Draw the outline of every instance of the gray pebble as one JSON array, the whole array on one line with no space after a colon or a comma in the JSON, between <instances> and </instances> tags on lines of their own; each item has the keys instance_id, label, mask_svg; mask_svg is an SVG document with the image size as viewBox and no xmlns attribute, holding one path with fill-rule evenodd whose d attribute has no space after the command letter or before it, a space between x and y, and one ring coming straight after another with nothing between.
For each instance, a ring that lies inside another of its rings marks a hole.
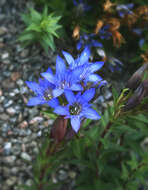
<instances>
[{"instance_id":1,"label":"gray pebble","mask_svg":"<svg viewBox=\"0 0 148 190\"><path fill-rule=\"evenodd\" d=\"M27 161L31 161L32 160L30 156L30 155L25 152L22 152L21 154L21 158Z\"/></svg>"}]
</instances>

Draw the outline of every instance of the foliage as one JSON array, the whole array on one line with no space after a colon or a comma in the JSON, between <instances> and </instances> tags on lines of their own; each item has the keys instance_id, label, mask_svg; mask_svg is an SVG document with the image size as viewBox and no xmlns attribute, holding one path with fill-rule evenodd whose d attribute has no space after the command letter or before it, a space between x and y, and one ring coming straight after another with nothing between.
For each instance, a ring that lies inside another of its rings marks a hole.
<instances>
[{"instance_id":1,"label":"foliage","mask_svg":"<svg viewBox=\"0 0 148 190\"><path fill-rule=\"evenodd\" d=\"M53 50L55 50L54 37L54 36L58 38L59 38L58 29L60 29L62 26L58 24L58 23L61 18L61 16L56 16L54 13L48 14L48 9L45 5L45 7L42 14L41 14L34 9L32 8L30 8L28 14L24 14L22 17L23 20L26 26L25 30L19 38L19 41L23 43L26 46L31 44L35 42L39 42L46 52L48 51L48 47L49 47Z\"/></svg>"}]
</instances>

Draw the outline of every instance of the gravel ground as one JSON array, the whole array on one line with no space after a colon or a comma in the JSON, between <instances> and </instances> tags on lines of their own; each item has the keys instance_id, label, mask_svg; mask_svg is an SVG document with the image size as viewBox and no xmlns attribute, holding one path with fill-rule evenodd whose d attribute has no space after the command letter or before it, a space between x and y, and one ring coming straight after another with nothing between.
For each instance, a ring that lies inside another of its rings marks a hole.
<instances>
[{"instance_id":1,"label":"gravel ground","mask_svg":"<svg viewBox=\"0 0 148 190\"><path fill-rule=\"evenodd\" d=\"M20 18L20 13L24 12L24 8L26 5L27 1L14 0L16 1L8 0L0 0L0 69L1 73L0 78L0 190L20 190L18 185L23 184L31 184L32 170L31 162L35 159L41 139L44 137L44 133L48 131L53 122L52 120L47 118L40 113L41 107L27 107L26 104L28 99L33 95L27 87L25 83L26 80L35 81L39 78L39 73L45 71L50 66L55 65L56 54L50 51L48 55L44 55L39 47L35 46L23 49L18 42L17 38L24 26ZM102 105L102 108L106 108L106 101L111 102L112 95L108 87L104 94L98 98L97 103ZM64 180L69 177L73 179L76 174L72 171L66 168L67 172L63 169L60 170L58 175L60 180ZM54 176L52 180L56 180Z\"/></svg>"}]
</instances>

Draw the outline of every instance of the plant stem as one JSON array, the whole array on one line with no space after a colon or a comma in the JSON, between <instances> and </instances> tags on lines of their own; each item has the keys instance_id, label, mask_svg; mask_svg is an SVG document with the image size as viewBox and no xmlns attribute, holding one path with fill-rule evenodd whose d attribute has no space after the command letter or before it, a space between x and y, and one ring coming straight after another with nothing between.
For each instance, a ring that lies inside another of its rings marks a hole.
<instances>
[{"instance_id":1,"label":"plant stem","mask_svg":"<svg viewBox=\"0 0 148 190\"><path fill-rule=\"evenodd\" d=\"M101 135L101 138L104 138L107 133L111 127L112 123L111 121L110 121L105 128ZM99 158L100 154L100 150L102 146L102 142L100 141L99 140L98 147L96 153L97 160ZM99 169L97 164L96 165L97 169L96 172L97 170L96 174L98 178L99 176Z\"/></svg>"},{"instance_id":2,"label":"plant stem","mask_svg":"<svg viewBox=\"0 0 148 190\"><path fill-rule=\"evenodd\" d=\"M43 190L44 183L42 182L44 178L46 172L49 167L49 163L45 163L41 169L39 180L40 182L38 186L38 190ZM57 149L59 145L59 143L57 144L53 144L53 146L50 146L50 143L49 145L46 152L45 156L48 157L57 151Z\"/></svg>"}]
</instances>

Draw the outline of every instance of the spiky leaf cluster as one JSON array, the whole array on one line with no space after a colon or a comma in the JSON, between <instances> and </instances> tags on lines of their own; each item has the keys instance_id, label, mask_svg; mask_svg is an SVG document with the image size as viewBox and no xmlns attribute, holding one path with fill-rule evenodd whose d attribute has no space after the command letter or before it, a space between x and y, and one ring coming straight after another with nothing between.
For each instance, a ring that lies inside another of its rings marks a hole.
<instances>
[{"instance_id":1,"label":"spiky leaf cluster","mask_svg":"<svg viewBox=\"0 0 148 190\"><path fill-rule=\"evenodd\" d=\"M58 23L61 17L62 16L56 16L54 13L48 14L48 10L45 6L42 14L36 11L35 9L31 8L29 10L28 14L24 14L22 17L23 20L26 26L25 30L23 32L19 38L19 41L23 43L25 47L26 46L31 44L34 42L38 42L44 49L47 53L49 47L53 50L55 50L54 37L59 38L58 31L62 26Z\"/></svg>"}]
</instances>

